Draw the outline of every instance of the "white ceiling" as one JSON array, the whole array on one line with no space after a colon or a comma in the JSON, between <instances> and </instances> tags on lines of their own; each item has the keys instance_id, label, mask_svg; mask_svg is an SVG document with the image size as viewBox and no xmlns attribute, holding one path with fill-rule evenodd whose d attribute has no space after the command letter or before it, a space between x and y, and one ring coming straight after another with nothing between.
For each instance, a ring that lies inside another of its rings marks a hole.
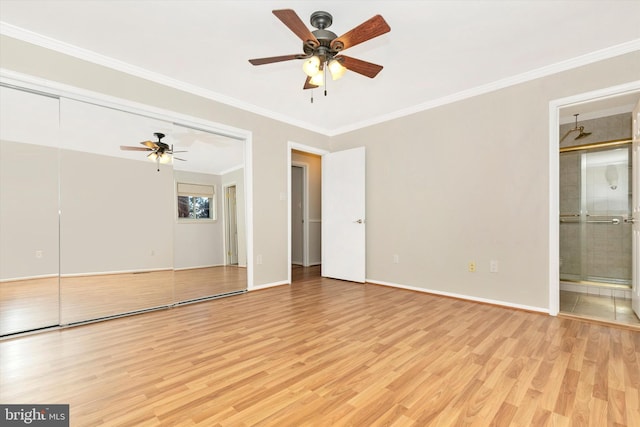
<instances>
[{"instance_id":1,"label":"white ceiling","mask_svg":"<svg viewBox=\"0 0 640 427\"><path fill-rule=\"evenodd\" d=\"M640 49L640 1L321 1L198 1L12 0L0 0L0 29L3 34L51 47L71 54L329 135L333 135L552 72L565 69L617 53ZM299 60L253 67L247 59L301 53L303 43L270 12L274 9L293 8L310 28L309 17L315 10L325 10L333 15L332 31L340 35L379 13L391 27L391 32L347 50L347 55L382 65L385 69L373 80L351 72L340 80L328 84L328 96L324 97L321 90L314 90L314 103L310 102L310 91L301 90L305 79Z\"/></svg>"}]
</instances>

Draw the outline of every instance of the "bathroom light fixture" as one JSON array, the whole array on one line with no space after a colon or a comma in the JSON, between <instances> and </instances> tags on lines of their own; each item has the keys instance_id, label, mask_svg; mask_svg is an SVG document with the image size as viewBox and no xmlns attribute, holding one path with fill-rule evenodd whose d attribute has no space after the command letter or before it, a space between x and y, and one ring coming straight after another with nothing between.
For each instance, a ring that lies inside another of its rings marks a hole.
<instances>
[{"instance_id":1,"label":"bathroom light fixture","mask_svg":"<svg viewBox=\"0 0 640 427\"><path fill-rule=\"evenodd\" d=\"M612 190L616 190L618 186L619 175L618 172L616 165L610 164L606 166L605 173L605 178L609 186Z\"/></svg>"}]
</instances>

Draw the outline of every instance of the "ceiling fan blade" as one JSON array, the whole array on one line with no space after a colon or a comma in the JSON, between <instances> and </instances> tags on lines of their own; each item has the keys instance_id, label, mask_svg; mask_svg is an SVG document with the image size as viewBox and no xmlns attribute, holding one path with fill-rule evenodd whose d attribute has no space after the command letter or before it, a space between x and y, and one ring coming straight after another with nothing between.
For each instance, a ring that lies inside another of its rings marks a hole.
<instances>
[{"instance_id":1,"label":"ceiling fan blade","mask_svg":"<svg viewBox=\"0 0 640 427\"><path fill-rule=\"evenodd\" d=\"M122 146L121 146L120 147L121 150L130 151L152 151L152 149L143 147Z\"/></svg>"},{"instance_id":2,"label":"ceiling fan blade","mask_svg":"<svg viewBox=\"0 0 640 427\"><path fill-rule=\"evenodd\" d=\"M315 36L307 27L296 13L296 12L291 9L284 9L280 10L273 10L272 13L279 19L293 32L305 43L311 47L316 47L320 44Z\"/></svg>"},{"instance_id":3,"label":"ceiling fan blade","mask_svg":"<svg viewBox=\"0 0 640 427\"><path fill-rule=\"evenodd\" d=\"M351 47L381 35L390 31L390 27L381 15L376 15L358 26L332 41L330 47L334 50L343 50Z\"/></svg>"},{"instance_id":4,"label":"ceiling fan blade","mask_svg":"<svg viewBox=\"0 0 640 427\"><path fill-rule=\"evenodd\" d=\"M566 137L571 133L575 131L578 131L578 129L571 129L565 133L560 139L559 141L560 143L563 142Z\"/></svg>"},{"instance_id":5,"label":"ceiling fan blade","mask_svg":"<svg viewBox=\"0 0 640 427\"><path fill-rule=\"evenodd\" d=\"M186 161L188 160L180 158L176 157L173 157L174 160Z\"/></svg>"},{"instance_id":6,"label":"ceiling fan blade","mask_svg":"<svg viewBox=\"0 0 640 427\"><path fill-rule=\"evenodd\" d=\"M318 86L311 84L310 79L311 81L311 77L307 76L303 89L304 90L309 89L313 89L318 87Z\"/></svg>"},{"instance_id":7,"label":"ceiling fan blade","mask_svg":"<svg viewBox=\"0 0 640 427\"><path fill-rule=\"evenodd\" d=\"M358 59L342 55L340 55L334 58L339 60L344 67L350 70L373 79L383 68L383 66L372 63Z\"/></svg>"},{"instance_id":8,"label":"ceiling fan blade","mask_svg":"<svg viewBox=\"0 0 640 427\"><path fill-rule=\"evenodd\" d=\"M296 54L287 55L271 57L252 59L248 61L253 65L261 65L278 62L286 61L296 59L304 59L306 55Z\"/></svg>"},{"instance_id":9,"label":"ceiling fan blade","mask_svg":"<svg viewBox=\"0 0 640 427\"><path fill-rule=\"evenodd\" d=\"M169 154L180 153L184 153L189 152L184 150L180 151L176 151L170 150L172 151L168 152Z\"/></svg>"},{"instance_id":10,"label":"ceiling fan blade","mask_svg":"<svg viewBox=\"0 0 640 427\"><path fill-rule=\"evenodd\" d=\"M150 148L151 149L157 149L158 147L157 143L150 141L144 141L139 143L145 146Z\"/></svg>"}]
</instances>

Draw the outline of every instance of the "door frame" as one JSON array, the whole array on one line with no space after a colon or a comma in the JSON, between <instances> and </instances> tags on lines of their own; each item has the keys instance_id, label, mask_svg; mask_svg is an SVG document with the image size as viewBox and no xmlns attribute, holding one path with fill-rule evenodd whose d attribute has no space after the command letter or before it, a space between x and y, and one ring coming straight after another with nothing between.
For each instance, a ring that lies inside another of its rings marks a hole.
<instances>
[{"instance_id":1,"label":"door frame","mask_svg":"<svg viewBox=\"0 0 640 427\"><path fill-rule=\"evenodd\" d=\"M548 213L549 229L549 258L548 267L549 281L548 285L549 291L549 314L553 316L557 315L559 311L560 288L559 261L559 179L559 128L560 124L559 115L560 109L570 106L581 104L587 104L593 101L629 94L640 91L640 80L624 84L600 89L554 100L549 103L549 196L549 209Z\"/></svg>"},{"instance_id":2,"label":"door frame","mask_svg":"<svg viewBox=\"0 0 640 427\"><path fill-rule=\"evenodd\" d=\"M305 267L309 266L309 226L308 203L309 196L308 179L308 169L309 165L306 163L292 161L291 167L298 167L302 169L302 217L303 221L302 228L302 265ZM293 199L291 196L290 205L292 209L293 207L292 203Z\"/></svg>"},{"instance_id":3,"label":"door frame","mask_svg":"<svg viewBox=\"0 0 640 427\"><path fill-rule=\"evenodd\" d=\"M235 233L236 237L235 248L235 253L236 265L239 265L238 250L239 241L238 240L237 230L238 224L237 205L237 184L233 182L222 185L222 196L224 201L223 206L224 240L224 253L225 265L235 265L231 263L231 257L229 254L231 245L230 238L230 227L231 223L229 215L229 207L230 205L228 195L229 189L233 187L236 194L236 198L234 200L235 208L234 206L235 217L235 226L236 228Z\"/></svg>"},{"instance_id":4,"label":"door frame","mask_svg":"<svg viewBox=\"0 0 640 427\"><path fill-rule=\"evenodd\" d=\"M290 141L288 141L287 158L287 264L288 268L287 275L287 280L288 284L292 284L292 248L291 241L292 235L291 231L292 221L291 210L292 190L291 181L292 155L292 151L294 150L316 155L322 156L330 151ZM308 229L308 217L305 224L305 230ZM308 260L308 251L306 251L305 256ZM304 201L308 200L307 196ZM306 240L308 243L308 238Z\"/></svg>"}]
</instances>

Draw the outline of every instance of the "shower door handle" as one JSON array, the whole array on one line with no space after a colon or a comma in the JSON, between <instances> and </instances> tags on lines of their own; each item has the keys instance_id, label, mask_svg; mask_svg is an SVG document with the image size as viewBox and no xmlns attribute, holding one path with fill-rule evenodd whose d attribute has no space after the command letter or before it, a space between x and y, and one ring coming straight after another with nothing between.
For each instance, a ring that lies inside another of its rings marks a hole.
<instances>
[{"instance_id":1,"label":"shower door handle","mask_svg":"<svg viewBox=\"0 0 640 427\"><path fill-rule=\"evenodd\" d=\"M616 218L609 220L587 220L586 223L603 223L616 225L620 224L620 220Z\"/></svg>"}]
</instances>

